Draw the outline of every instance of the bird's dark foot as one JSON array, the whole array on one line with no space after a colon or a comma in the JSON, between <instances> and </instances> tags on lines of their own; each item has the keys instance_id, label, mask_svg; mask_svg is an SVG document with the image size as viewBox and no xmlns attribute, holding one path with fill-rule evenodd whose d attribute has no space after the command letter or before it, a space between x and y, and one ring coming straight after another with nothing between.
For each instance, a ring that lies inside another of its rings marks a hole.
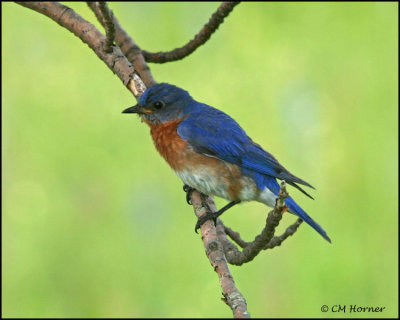
<instances>
[{"instance_id":1,"label":"bird's dark foot","mask_svg":"<svg viewBox=\"0 0 400 320\"><path fill-rule=\"evenodd\" d=\"M198 219L195 228L195 232L198 233L197 231L205 222L209 220L213 220L216 227L217 223L217 219L220 214L220 212L218 211L216 212L208 212L204 214L200 217Z\"/></svg>"},{"instance_id":2,"label":"bird's dark foot","mask_svg":"<svg viewBox=\"0 0 400 320\"><path fill-rule=\"evenodd\" d=\"M186 184L183 187L183 189L186 193L186 200L189 205L192 205L191 200L190 198L191 194L195 189Z\"/></svg>"},{"instance_id":3,"label":"bird's dark foot","mask_svg":"<svg viewBox=\"0 0 400 320\"><path fill-rule=\"evenodd\" d=\"M208 212L200 217L199 217L195 227L195 231L197 234L197 231L205 221L213 219L215 227L217 223L217 218L223 213L230 208L237 204L241 202L240 200L234 200L236 201L232 201L219 210L215 212Z\"/></svg>"}]
</instances>

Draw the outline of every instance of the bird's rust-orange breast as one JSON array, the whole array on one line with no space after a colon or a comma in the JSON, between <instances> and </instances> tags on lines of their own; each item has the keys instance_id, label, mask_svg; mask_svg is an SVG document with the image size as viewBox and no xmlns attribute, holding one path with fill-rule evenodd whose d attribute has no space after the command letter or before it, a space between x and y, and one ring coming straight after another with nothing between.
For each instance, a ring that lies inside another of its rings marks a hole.
<instances>
[{"instance_id":1,"label":"bird's rust-orange breast","mask_svg":"<svg viewBox=\"0 0 400 320\"><path fill-rule=\"evenodd\" d=\"M151 129L151 134L156 148L160 154L161 154L174 170L179 170L185 166L185 155L187 151L187 143L178 135L177 131L177 127L183 119L179 119L165 123L157 124L148 123Z\"/></svg>"}]
</instances>

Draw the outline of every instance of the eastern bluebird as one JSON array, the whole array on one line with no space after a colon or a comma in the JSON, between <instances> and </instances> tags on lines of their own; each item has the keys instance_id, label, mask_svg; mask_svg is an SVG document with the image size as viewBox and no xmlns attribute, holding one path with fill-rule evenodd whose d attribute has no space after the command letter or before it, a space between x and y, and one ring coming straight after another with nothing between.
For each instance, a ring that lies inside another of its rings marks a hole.
<instances>
[{"instance_id":1,"label":"eastern bluebird","mask_svg":"<svg viewBox=\"0 0 400 320\"><path fill-rule=\"evenodd\" d=\"M242 201L250 201L254 200L265 204L270 207L274 207L280 188L276 179L284 180L311 198L313 198L297 184L313 188L310 184L292 174L281 165L273 155L263 149L250 138L234 119L223 112L193 99L187 91L166 83L160 83L149 87L138 100L138 104L123 111L123 113L136 113L140 115L143 121L149 125L154 143L159 152L185 184L205 194L224 198L232 202L216 213L215 218L230 207ZM330 242L330 238L320 225L315 222L292 198L288 196L285 200L289 212L293 213L312 227L323 237ZM200 226L198 221L196 229Z\"/></svg>"}]
</instances>

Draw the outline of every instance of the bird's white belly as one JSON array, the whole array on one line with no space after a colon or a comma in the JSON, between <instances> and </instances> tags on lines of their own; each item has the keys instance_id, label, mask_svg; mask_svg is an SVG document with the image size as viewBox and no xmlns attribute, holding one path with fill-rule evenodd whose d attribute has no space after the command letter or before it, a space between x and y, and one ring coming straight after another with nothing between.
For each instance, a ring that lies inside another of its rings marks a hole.
<instances>
[{"instance_id":1,"label":"bird's white belly","mask_svg":"<svg viewBox=\"0 0 400 320\"><path fill-rule=\"evenodd\" d=\"M211 173L209 171L206 167L201 166L193 170L186 170L176 171L177 175L179 176L184 183L206 195L213 195L230 200L231 200L228 190L228 183L217 177Z\"/></svg>"},{"instance_id":2,"label":"bird's white belly","mask_svg":"<svg viewBox=\"0 0 400 320\"><path fill-rule=\"evenodd\" d=\"M261 202L273 208L275 204L275 195L267 188L261 191L256 186L254 180L246 176L243 176L235 182L230 181L222 176L217 176L205 166L199 166L194 170L185 170L175 171L184 183L207 195L217 196L231 201L239 199L242 201L252 201L252 200ZM230 189L232 187L231 183L238 183L241 187L235 199L233 199Z\"/></svg>"}]
</instances>

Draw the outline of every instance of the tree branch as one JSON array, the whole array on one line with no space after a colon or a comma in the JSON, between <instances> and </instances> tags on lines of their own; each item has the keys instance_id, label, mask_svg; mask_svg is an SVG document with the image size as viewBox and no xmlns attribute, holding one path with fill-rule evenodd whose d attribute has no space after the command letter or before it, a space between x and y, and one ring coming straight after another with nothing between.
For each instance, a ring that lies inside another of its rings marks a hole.
<instances>
[{"instance_id":1,"label":"tree branch","mask_svg":"<svg viewBox=\"0 0 400 320\"><path fill-rule=\"evenodd\" d=\"M146 87L141 79L136 73L130 62L126 58L118 47L113 46L110 53L106 52L103 45L106 41L106 37L91 24L70 8L57 2L17 2L17 3L47 16L63 27L67 29L78 37L92 49L96 54L121 80L124 84L134 95L137 98L145 91Z\"/></svg>"},{"instance_id":2,"label":"tree branch","mask_svg":"<svg viewBox=\"0 0 400 320\"><path fill-rule=\"evenodd\" d=\"M212 34L217 30L220 25L233 9L237 5L241 2L225 1L220 6L217 10L211 17L208 23L204 25L200 32L191 40L187 44L182 47L166 52L158 52L154 53L143 50L142 52L144 57L147 62L159 63L163 63L180 60L184 58L192 53L199 47L209 40Z\"/></svg>"},{"instance_id":3,"label":"tree branch","mask_svg":"<svg viewBox=\"0 0 400 320\"><path fill-rule=\"evenodd\" d=\"M125 31L121 26L117 18L113 14L113 22L116 30L115 41L129 61L133 64L135 70L139 75L147 87L155 84L156 82L153 78L150 70L145 60L139 47L134 41ZM88 5L94 13L99 22L105 27L104 23L104 19L102 17L102 13L96 5L95 2L91 2L87 2ZM111 11L106 3L104 2L105 9Z\"/></svg>"},{"instance_id":4,"label":"tree branch","mask_svg":"<svg viewBox=\"0 0 400 320\"><path fill-rule=\"evenodd\" d=\"M93 50L100 59L104 61L109 68L120 77L124 84L137 98L145 91L145 86L141 78L137 75L129 61L131 61L137 69L142 69L141 74L146 80L146 84L150 85L155 83L150 71L141 53L140 49L126 33L119 24L117 19L113 16L113 21L116 28L116 41L121 47L123 52L127 54L130 58L128 61L119 48L115 46L111 46L112 52L106 52L106 46L107 38L91 24L84 19L70 8L59 3L53 2L17 2L17 3L47 16L76 35ZM232 309L235 317L249 317L247 310L245 299L237 289L231 275L226 261L223 255L222 246L218 244L214 226L211 224L213 232L209 233L209 221L202 226L202 233L206 251L215 270L219 275L224 297L223 299ZM205 209L197 205L204 203L197 191L192 194L192 202L196 213L203 214ZM89 4L102 25L105 24L104 13L96 6ZM215 205L211 197L207 197L207 211L211 205L215 210ZM113 37L108 30L109 38ZM109 10L105 3L104 8ZM219 250L215 250L215 244Z\"/></svg>"},{"instance_id":5,"label":"tree branch","mask_svg":"<svg viewBox=\"0 0 400 320\"><path fill-rule=\"evenodd\" d=\"M247 310L246 300L236 287L233 277L230 272L224 253L223 248L219 240L213 221L207 220L201 227L202 238L207 256L214 270L218 274L224 298L221 299L232 309L235 318L249 318L250 314ZM191 199L195 213L198 218L210 211L216 211L216 207L212 198L204 195L195 190L191 194ZM218 221L220 223L219 218Z\"/></svg>"}]
</instances>

